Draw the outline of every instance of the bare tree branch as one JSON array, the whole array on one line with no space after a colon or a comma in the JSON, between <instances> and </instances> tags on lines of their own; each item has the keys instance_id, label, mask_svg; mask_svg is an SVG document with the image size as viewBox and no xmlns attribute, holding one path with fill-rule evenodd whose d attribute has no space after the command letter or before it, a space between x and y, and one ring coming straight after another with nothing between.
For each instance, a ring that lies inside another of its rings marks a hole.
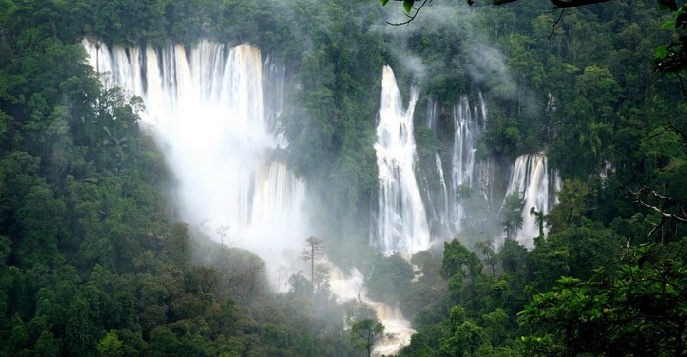
<instances>
[{"instance_id":1,"label":"bare tree branch","mask_svg":"<svg viewBox=\"0 0 687 357\"><path fill-rule=\"evenodd\" d=\"M612 1L610 0L550 0L554 7L562 9L592 5ZM414 20L418 15L420 11L427 3L433 0L414 0L414 2L422 2L419 6L413 8L414 12L409 12L404 15L409 18L405 21L395 23L387 21L387 24L394 26L399 26L408 24ZM493 0L493 5L498 6L519 1L520 0ZM474 0L467 0L467 2L471 7L474 3ZM554 24L554 27L560 20L562 16L562 12L559 18ZM404 2L404 0L393 0L399 2Z\"/></svg>"},{"instance_id":2,"label":"bare tree branch","mask_svg":"<svg viewBox=\"0 0 687 357\"><path fill-rule=\"evenodd\" d=\"M666 207L671 200L672 202L672 197L663 195L654 190L650 190L645 186L638 191L629 190L634 197L634 202L635 202L659 214L660 220L658 223L654 224L654 226L648 234L647 237L651 237L659 228L662 230L667 220L673 220L679 223L687 224L687 216L685 213L684 208L681 208L682 215L666 212ZM641 197L648 192L653 196L661 200L660 205L653 205L646 202Z\"/></svg>"},{"instance_id":3,"label":"bare tree branch","mask_svg":"<svg viewBox=\"0 0 687 357\"><path fill-rule=\"evenodd\" d=\"M563 8L560 13L559 16L552 24L551 32L548 38L550 40L553 38L555 29L558 24L562 19L565 11L565 8Z\"/></svg>"},{"instance_id":4,"label":"bare tree branch","mask_svg":"<svg viewBox=\"0 0 687 357\"><path fill-rule=\"evenodd\" d=\"M668 128L669 128L681 136L683 140L687 141L687 132L684 131L676 127L671 123L669 123L667 124Z\"/></svg>"},{"instance_id":5,"label":"bare tree branch","mask_svg":"<svg viewBox=\"0 0 687 357\"><path fill-rule=\"evenodd\" d=\"M550 0L553 5L558 8L566 8L586 6L601 3L608 2L611 0Z\"/></svg>"},{"instance_id":6,"label":"bare tree branch","mask_svg":"<svg viewBox=\"0 0 687 357\"><path fill-rule=\"evenodd\" d=\"M409 23L415 19L419 13L421 9L425 6L427 2L432 0L423 0L421 5L413 10L415 10L415 12L411 15L407 14L406 12L405 16L409 17L407 21L396 23L392 23L387 21L387 24L395 26L400 26L405 25ZM394 0L397 1L404 1L402 0Z\"/></svg>"}]
</instances>

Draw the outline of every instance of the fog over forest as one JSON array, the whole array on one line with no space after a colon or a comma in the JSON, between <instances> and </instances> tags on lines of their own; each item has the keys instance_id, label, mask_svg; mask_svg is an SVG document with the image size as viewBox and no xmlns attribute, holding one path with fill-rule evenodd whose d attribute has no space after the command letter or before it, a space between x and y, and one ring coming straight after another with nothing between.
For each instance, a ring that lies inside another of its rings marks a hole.
<instances>
[{"instance_id":1,"label":"fog over forest","mask_svg":"<svg viewBox=\"0 0 687 357\"><path fill-rule=\"evenodd\" d=\"M687 66L687 6L681 1L591 1L592 5L556 8L569 2L487 1L374 1L118 0L0 0L0 341L0 356L617 356L677 356L687 353L687 246L687 94L683 80Z\"/></svg>"}]
</instances>

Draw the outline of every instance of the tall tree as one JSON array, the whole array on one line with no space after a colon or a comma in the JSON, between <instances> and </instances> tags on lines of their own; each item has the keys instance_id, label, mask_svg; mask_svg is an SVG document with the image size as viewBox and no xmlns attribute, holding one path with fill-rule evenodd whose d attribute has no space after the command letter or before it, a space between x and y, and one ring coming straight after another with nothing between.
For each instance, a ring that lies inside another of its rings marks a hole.
<instances>
[{"instance_id":1,"label":"tall tree","mask_svg":"<svg viewBox=\"0 0 687 357\"><path fill-rule=\"evenodd\" d=\"M521 192L517 191L506 196L501 212L501 224L504 228L507 238L515 238L517 231L522 228L524 220L522 215L523 207L525 203L524 196Z\"/></svg>"},{"instance_id":2,"label":"tall tree","mask_svg":"<svg viewBox=\"0 0 687 357\"><path fill-rule=\"evenodd\" d=\"M315 260L323 253L321 252L322 246L322 240L314 236L311 236L306 239L305 247L301 253L301 258L306 261L310 261L311 265L311 293L314 294L315 290Z\"/></svg>"}]
</instances>

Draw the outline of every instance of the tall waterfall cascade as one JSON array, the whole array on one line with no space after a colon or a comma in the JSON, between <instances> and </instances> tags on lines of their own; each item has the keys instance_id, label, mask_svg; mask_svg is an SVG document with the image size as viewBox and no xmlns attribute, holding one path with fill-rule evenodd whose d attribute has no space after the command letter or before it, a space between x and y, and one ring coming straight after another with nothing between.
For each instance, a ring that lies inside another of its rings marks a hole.
<instances>
[{"instance_id":1,"label":"tall waterfall cascade","mask_svg":"<svg viewBox=\"0 0 687 357\"><path fill-rule=\"evenodd\" d=\"M455 129L452 157L451 185L452 201L450 216L456 231L460 231L461 222L465 216L465 212L458 195L460 188L465 187L486 192L487 181L490 177L486 171L489 163L476 158L478 140L484 131L486 116L486 105L480 93L478 103L472 107L467 97L463 96L460 101L453 109L453 117Z\"/></svg>"},{"instance_id":2,"label":"tall waterfall cascade","mask_svg":"<svg viewBox=\"0 0 687 357\"><path fill-rule=\"evenodd\" d=\"M371 242L378 250L387 254L396 253L413 253L428 249L430 242L429 225L415 174L415 168L417 157L413 128L413 116L418 93L412 90L410 102L407 109L403 109L400 92L392 68L384 65L383 71L379 123L377 129L377 141L374 146L377 154L377 162L379 170L379 190L377 218L373 227Z\"/></svg>"},{"instance_id":3,"label":"tall waterfall cascade","mask_svg":"<svg viewBox=\"0 0 687 357\"><path fill-rule=\"evenodd\" d=\"M556 202L556 192L562 187L562 181L558 174L548 166L548 160L545 154L539 154L523 155L517 158L513 167L507 190L507 194L518 192L522 193L525 203L522 211L523 223L522 227L516 234L516 240L525 247L529 249L533 248L533 238L539 236L539 226L537 221L535 215L531 213L532 209L545 215L549 213Z\"/></svg>"},{"instance_id":4,"label":"tall waterfall cascade","mask_svg":"<svg viewBox=\"0 0 687 357\"><path fill-rule=\"evenodd\" d=\"M433 173L420 173L420 181L422 182L424 193L427 197L427 211L429 219L430 231L432 236L443 237L446 233L451 231L450 213L449 204L453 202L449 197L449 188L444 171L443 161L438 150L436 150L434 157ZM430 97L427 104L426 119L426 127L437 135L437 122L439 114L439 103Z\"/></svg>"},{"instance_id":5,"label":"tall waterfall cascade","mask_svg":"<svg viewBox=\"0 0 687 357\"><path fill-rule=\"evenodd\" d=\"M134 48L108 47L102 44L94 44L84 40L89 62L97 72L108 75L112 84L144 99L146 107L141 116L143 123L150 128L163 151L178 182L176 194L180 202L183 218L192 225L205 222L210 235L218 234L221 226L228 237L222 239L225 243L254 251L268 262L286 262L299 253L305 236L305 216L301 207L305 198L305 185L290 172L283 162L271 159L270 153L287 143L273 130L278 124L280 98L273 95L276 107L265 108L264 82L279 82L278 71L272 66L263 66L260 50L245 44L232 48L219 44L202 42L192 47L170 46L160 49L149 47ZM268 273L275 274L280 268L268 263ZM267 83L277 92L283 83Z\"/></svg>"}]
</instances>

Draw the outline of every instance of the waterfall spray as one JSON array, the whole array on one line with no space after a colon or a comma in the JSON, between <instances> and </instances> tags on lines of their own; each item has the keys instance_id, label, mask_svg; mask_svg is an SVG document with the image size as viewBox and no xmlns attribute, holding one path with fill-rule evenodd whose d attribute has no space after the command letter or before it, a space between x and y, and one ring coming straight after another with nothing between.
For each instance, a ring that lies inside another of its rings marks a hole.
<instances>
[{"instance_id":1,"label":"waterfall spray","mask_svg":"<svg viewBox=\"0 0 687 357\"><path fill-rule=\"evenodd\" d=\"M273 278L277 271L293 261L306 236L305 219L301 206L305 198L305 184L291 173L284 163L273 159L270 153L284 143L273 130L278 124L278 108L264 109L263 66L260 50L245 44L232 48L219 44L203 42L191 47L178 46L134 48L108 47L102 44L97 45L84 40L90 63L99 72L110 77L112 83L144 99L146 108L140 117L160 145L179 183L175 193L179 199L182 218L191 224L206 222L213 228L224 227L229 239L225 243L257 252L267 263L268 272ZM279 70L268 65L268 72ZM272 101L281 106L280 97ZM274 75L272 79L278 81L279 75Z\"/></svg>"}]
</instances>

